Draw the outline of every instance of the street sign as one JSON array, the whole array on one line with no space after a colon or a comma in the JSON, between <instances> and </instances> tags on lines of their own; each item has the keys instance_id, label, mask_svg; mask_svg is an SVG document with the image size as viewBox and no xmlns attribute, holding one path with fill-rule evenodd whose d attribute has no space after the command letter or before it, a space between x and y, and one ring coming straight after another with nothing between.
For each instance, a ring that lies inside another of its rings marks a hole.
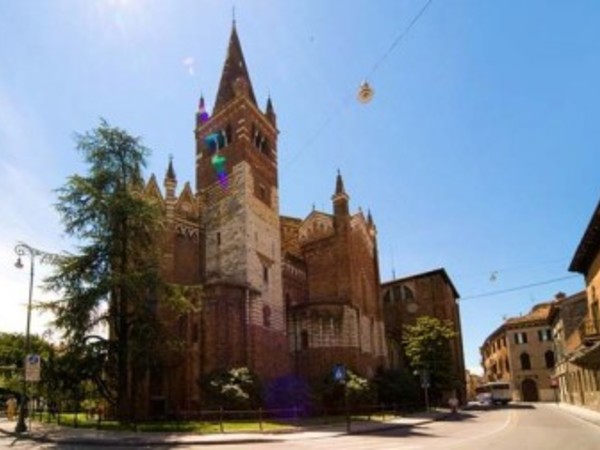
<instances>
[{"instance_id":1,"label":"street sign","mask_svg":"<svg viewBox=\"0 0 600 450\"><path fill-rule=\"evenodd\" d=\"M40 355L34 354L28 354L25 359L25 380L32 382L40 382L41 366L41 360Z\"/></svg>"},{"instance_id":2,"label":"street sign","mask_svg":"<svg viewBox=\"0 0 600 450\"><path fill-rule=\"evenodd\" d=\"M347 374L346 367L342 364L336 364L333 369L333 380L339 383L345 383Z\"/></svg>"}]
</instances>

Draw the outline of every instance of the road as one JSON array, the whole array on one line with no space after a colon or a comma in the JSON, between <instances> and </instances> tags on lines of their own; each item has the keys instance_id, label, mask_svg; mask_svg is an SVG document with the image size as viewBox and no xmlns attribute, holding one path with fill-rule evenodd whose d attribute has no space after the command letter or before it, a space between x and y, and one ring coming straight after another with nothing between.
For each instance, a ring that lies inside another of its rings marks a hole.
<instances>
[{"instance_id":1,"label":"road","mask_svg":"<svg viewBox=\"0 0 600 450\"><path fill-rule=\"evenodd\" d=\"M553 405L536 404L534 405L516 405L501 409L464 411L457 420L439 421L416 427L409 427L390 429L367 435L353 435L308 439L299 439L299 435L293 439L272 443L245 445L237 444L211 445L221 450L238 450L245 448L271 450L328 450L332 448L338 448L346 450L392 450L424 450L428 449L453 450L479 450L483 448L493 450L600 450L600 426L586 422L563 411ZM23 449L54 449L65 450L84 447L49 444L42 445L27 441L16 441L5 436L0 436L0 448ZM187 449L198 448L202 446L177 446L178 449ZM173 447L165 446L154 446L153 449L161 450ZM122 448L132 449L130 447L111 447L116 450Z\"/></svg>"}]
</instances>

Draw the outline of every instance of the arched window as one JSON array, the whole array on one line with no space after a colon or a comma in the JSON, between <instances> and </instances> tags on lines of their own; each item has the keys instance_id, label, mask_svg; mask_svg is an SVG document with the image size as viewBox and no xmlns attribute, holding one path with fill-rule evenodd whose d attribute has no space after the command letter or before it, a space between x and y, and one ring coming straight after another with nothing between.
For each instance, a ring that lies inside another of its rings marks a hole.
<instances>
[{"instance_id":1,"label":"arched window","mask_svg":"<svg viewBox=\"0 0 600 450\"><path fill-rule=\"evenodd\" d=\"M391 290L387 290L384 295L384 302L385 304L389 304L391 301Z\"/></svg>"},{"instance_id":2,"label":"arched window","mask_svg":"<svg viewBox=\"0 0 600 450\"><path fill-rule=\"evenodd\" d=\"M520 355L520 359L521 365L522 370L529 370L531 369L531 365L530 356L525 352Z\"/></svg>"},{"instance_id":3,"label":"arched window","mask_svg":"<svg viewBox=\"0 0 600 450\"><path fill-rule=\"evenodd\" d=\"M264 305L266 306L263 306L263 325L266 327L270 327L271 325L271 309L268 305Z\"/></svg>"},{"instance_id":4,"label":"arched window","mask_svg":"<svg viewBox=\"0 0 600 450\"><path fill-rule=\"evenodd\" d=\"M363 299L363 308L367 309L369 304L369 285L368 280L364 272L361 276L361 292Z\"/></svg>"},{"instance_id":5,"label":"arched window","mask_svg":"<svg viewBox=\"0 0 600 450\"><path fill-rule=\"evenodd\" d=\"M308 349L309 347L309 338L308 331L304 330L302 330L301 333L301 348L304 349Z\"/></svg>"},{"instance_id":6,"label":"arched window","mask_svg":"<svg viewBox=\"0 0 600 450\"><path fill-rule=\"evenodd\" d=\"M549 368L553 368L555 364L555 359L554 352L550 350L549 350L547 351L546 351L544 356L545 358L546 367Z\"/></svg>"},{"instance_id":7,"label":"arched window","mask_svg":"<svg viewBox=\"0 0 600 450\"><path fill-rule=\"evenodd\" d=\"M227 124L225 130L225 137L226 141L225 144L226 146L233 142L233 137L232 128L230 124Z\"/></svg>"}]
</instances>

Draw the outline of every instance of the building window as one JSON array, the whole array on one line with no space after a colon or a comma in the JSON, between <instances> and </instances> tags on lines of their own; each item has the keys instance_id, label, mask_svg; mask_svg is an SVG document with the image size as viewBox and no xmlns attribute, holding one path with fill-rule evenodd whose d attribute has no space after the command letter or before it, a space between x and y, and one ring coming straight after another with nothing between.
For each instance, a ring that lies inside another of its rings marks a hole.
<instances>
[{"instance_id":1,"label":"building window","mask_svg":"<svg viewBox=\"0 0 600 450\"><path fill-rule=\"evenodd\" d=\"M256 180L254 184L254 196L266 204L266 205L271 206L271 200L270 195L271 189L267 183L261 182L261 180Z\"/></svg>"},{"instance_id":2,"label":"building window","mask_svg":"<svg viewBox=\"0 0 600 450\"><path fill-rule=\"evenodd\" d=\"M544 353L546 354L544 355L545 359L546 367L549 368L553 368L555 364L555 359L554 352L550 350Z\"/></svg>"},{"instance_id":3,"label":"building window","mask_svg":"<svg viewBox=\"0 0 600 450\"><path fill-rule=\"evenodd\" d=\"M531 365L530 356L526 353L525 352L520 355L520 359L521 365L522 370L531 370Z\"/></svg>"},{"instance_id":4,"label":"building window","mask_svg":"<svg viewBox=\"0 0 600 450\"><path fill-rule=\"evenodd\" d=\"M233 137L232 128L230 124L227 124L227 125L225 129L225 138L226 142L225 145L227 145L233 142Z\"/></svg>"},{"instance_id":5,"label":"building window","mask_svg":"<svg viewBox=\"0 0 600 450\"><path fill-rule=\"evenodd\" d=\"M527 342L527 333L525 332L518 332L514 334L515 339L515 343L518 344L526 344Z\"/></svg>"},{"instance_id":6,"label":"building window","mask_svg":"<svg viewBox=\"0 0 600 450\"><path fill-rule=\"evenodd\" d=\"M270 145L268 140L264 139L262 142L262 147L261 149L262 153L268 156L269 156L270 152Z\"/></svg>"},{"instance_id":7,"label":"building window","mask_svg":"<svg viewBox=\"0 0 600 450\"><path fill-rule=\"evenodd\" d=\"M303 350L309 348L309 340L308 331L304 330L301 333L301 347Z\"/></svg>"},{"instance_id":8,"label":"building window","mask_svg":"<svg viewBox=\"0 0 600 450\"><path fill-rule=\"evenodd\" d=\"M269 270L267 266L265 265L263 265L263 281L264 283L268 283L269 279Z\"/></svg>"},{"instance_id":9,"label":"building window","mask_svg":"<svg viewBox=\"0 0 600 450\"><path fill-rule=\"evenodd\" d=\"M600 318L598 302L597 299L596 301L595 299L591 305L591 309L593 322L593 326L594 326L596 331L598 331L599 318Z\"/></svg>"},{"instance_id":10,"label":"building window","mask_svg":"<svg viewBox=\"0 0 600 450\"><path fill-rule=\"evenodd\" d=\"M391 302L392 298L391 294L391 290L387 290L384 295L384 304L389 304Z\"/></svg>"},{"instance_id":11,"label":"building window","mask_svg":"<svg viewBox=\"0 0 600 450\"><path fill-rule=\"evenodd\" d=\"M221 233L219 232L218 231L216 235L217 247L220 247L221 243Z\"/></svg>"},{"instance_id":12,"label":"building window","mask_svg":"<svg viewBox=\"0 0 600 450\"><path fill-rule=\"evenodd\" d=\"M540 342L549 341L553 340L552 339L552 336L551 329L540 329L542 330L538 330L538 337Z\"/></svg>"},{"instance_id":13,"label":"building window","mask_svg":"<svg viewBox=\"0 0 600 450\"><path fill-rule=\"evenodd\" d=\"M271 325L271 308L267 305L266 304L263 308L263 325L266 327L270 327Z\"/></svg>"}]
</instances>

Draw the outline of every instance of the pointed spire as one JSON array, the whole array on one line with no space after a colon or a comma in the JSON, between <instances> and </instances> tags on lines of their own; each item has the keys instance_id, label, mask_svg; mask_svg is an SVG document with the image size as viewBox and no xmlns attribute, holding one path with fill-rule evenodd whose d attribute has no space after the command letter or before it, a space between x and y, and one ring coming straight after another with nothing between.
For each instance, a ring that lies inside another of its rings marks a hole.
<instances>
[{"instance_id":1,"label":"pointed spire","mask_svg":"<svg viewBox=\"0 0 600 450\"><path fill-rule=\"evenodd\" d=\"M237 33L234 19L225 62L213 111L213 115L216 115L228 102L232 100L238 95L247 95L253 104L257 105L256 100L250 78L247 69L240 42Z\"/></svg>"},{"instance_id":2,"label":"pointed spire","mask_svg":"<svg viewBox=\"0 0 600 450\"><path fill-rule=\"evenodd\" d=\"M344 194L345 194L345 191L343 181L340 170L338 169L337 173L336 186L335 195Z\"/></svg>"},{"instance_id":3,"label":"pointed spire","mask_svg":"<svg viewBox=\"0 0 600 450\"><path fill-rule=\"evenodd\" d=\"M198 109L198 110L196 114L196 127L200 126L204 124L209 120L209 116L206 110L205 105L205 101L202 93L199 100Z\"/></svg>"},{"instance_id":4,"label":"pointed spire","mask_svg":"<svg viewBox=\"0 0 600 450\"><path fill-rule=\"evenodd\" d=\"M337 173L335 193L332 197L335 216L349 216L349 197L345 190L341 173L338 168L338 173Z\"/></svg>"},{"instance_id":5,"label":"pointed spire","mask_svg":"<svg viewBox=\"0 0 600 450\"><path fill-rule=\"evenodd\" d=\"M374 224L374 223L370 208L369 210L368 208L368 214L367 219L368 225L373 226Z\"/></svg>"},{"instance_id":6,"label":"pointed spire","mask_svg":"<svg viewBox=\"0 0 600 450\"><path fill-rule=\"evenodd\" d=\"M176 181L176 177L172 161L174 156L170 155L169 156L169 162L165 180Z\"/></svg>"},{"instance_id":7,"label":"pointed spire","mask_svg":"<svg viewBox=\"0 0 600 450\"><path fill-rule=\"evenodd\" d=\"M177 185L177 181L172 161L174 156L169 155L169 162L167 170L164 181L164 185L166 190L166 200L172 201L175 197L175 193Z\"/></svg>"},{"instance_id":8,"label":"pointed spire","mask_svg":"<svg viewBox=\"0 0 600 450\"><path fill-rule=\"evenodd\" d=\"M265 112L265 114L268 120L275 126L276 126L276 114L275 114L271 98L269 94L267 101Z\"/></svg>"}]
</instances>

